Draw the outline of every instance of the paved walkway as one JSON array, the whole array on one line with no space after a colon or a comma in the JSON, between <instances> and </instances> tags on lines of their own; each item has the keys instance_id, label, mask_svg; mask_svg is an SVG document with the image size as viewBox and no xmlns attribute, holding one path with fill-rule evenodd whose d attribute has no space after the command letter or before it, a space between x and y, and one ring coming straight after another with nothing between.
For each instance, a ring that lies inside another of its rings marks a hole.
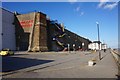
<instances>
[{"instance_id":1,"label":"paved walkway","mask_svg":"<svg viewBox=\"0 0 120 80\"><path fill-rule=\"evenodd\" d=\"M110 51L105 52L107 53L101 52L103 59L101 60L97 60L98 58L98 53L80 52L65 53L55 54L32 54L21 56L11 56L14 57L21 57L35 59L39 60L40 59L49 60L53 60L53 62L46 63L44 64L36 65L26 68L10 72L4 74L3 77L4 78L117 78L116 75L118 72L118 68ZM94 59L96 60L96 64L93 66L88 66L88 61L92 59ZM22 63L21 65L23 65Z\"/></svg>"}]
</instances>

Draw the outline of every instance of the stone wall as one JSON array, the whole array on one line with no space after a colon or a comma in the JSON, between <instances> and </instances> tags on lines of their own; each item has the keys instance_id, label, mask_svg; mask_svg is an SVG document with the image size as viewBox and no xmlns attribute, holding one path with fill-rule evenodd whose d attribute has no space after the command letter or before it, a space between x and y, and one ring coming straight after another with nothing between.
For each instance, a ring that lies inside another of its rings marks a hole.
<instances>
[{"instance_id":1,"label":"stone wall","mask_svg":"<svg viewBox=\"0 0 120 80\"><path fill-rule=\"evenodd\" d=\"M38 12L33 12L33 13L18 15L17 16L15 21L16 27L16 32L17 44L18 50L22 50L35 51L45 51L49 50L47 48L47 35L46 31L47 33L46 28L46 15L42 13Z\"/></svg>"},{"instance_id":2,"label":"stone wall","mask_svg":"<svg viewBox=\"0 0 120 80\"><path fill-rule=\"evenodd\" d=\"M58 37L57 40L52 39L57 35L60 35L62 33L60 31L55 24L57 24L57 22L53 23L55 22L53 21L48 20L47 23L48 23L47 27L48 37L49 38L48 41L48 47L50 51L61 51L65 49L66 48L68 48L68 43L69 45L70 50L73 50L73 45L75 50L79 50L80 48L84 50L88 50L88 45L91 41L76 34L66 29L64 29L63 34L63 36L62 37ZM58 22L58 24L62 29L62 27ZM81 44L84 43L84 46ZM59 45L62 44L64 45Z\"/></svg>"},{"instance_id":3,"label":"stone wall","mask_svg":"<svg viewBox=\"0 0 120 80\"><path fill-rule=\"evenodd\" d=\"M90 42L89 40L82 37L66 29L64 29L64 25L59 24L57 21L54 21L46 20L46 15L40 12L33 12L33 13L18 15L17 16L15 20L16 30L16 38L17 42L16 40L18 50L22 50L35 51L61 51L65 49L66 48L68 48L68 43L70 46L70 50L73 50L73 45L76 45L74 46L75 50L79 50L77 49L82 48L83 50L87 50L88 49L88 45ZM84 43L84 46L82 46L82 43Z\"/></svg>"}]
</instances>

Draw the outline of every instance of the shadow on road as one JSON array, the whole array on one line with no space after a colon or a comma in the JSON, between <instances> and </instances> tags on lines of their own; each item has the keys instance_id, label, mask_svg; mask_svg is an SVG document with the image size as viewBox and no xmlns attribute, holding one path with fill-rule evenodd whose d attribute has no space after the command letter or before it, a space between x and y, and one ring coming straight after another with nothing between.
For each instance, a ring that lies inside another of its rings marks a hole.
<instances>
[{"instance_id":1,"label":"shadow on road","mask_svg":"<svg viewBox=\"0 0 120 80\"><path fill-rule=\"evenodd\" d=\"M34 66L43 64L48 63L53 61L55 60L42 60L38 59L40 60L36 59L32 59L26 58L15 57L7 56L8 57L3 57L2 60L2 72L9 72L22 69Z\"/></svg>"},{"instance_id":2,"label":"shadow on road","mask_svg":"<svg viewBox=\"0 0 120 80\"><path fill-rule=\"evenodd\" d=\"M101 60L107 56L109 54L105 54L102 58L101 56Z\"/></svg>"}]
</instances>

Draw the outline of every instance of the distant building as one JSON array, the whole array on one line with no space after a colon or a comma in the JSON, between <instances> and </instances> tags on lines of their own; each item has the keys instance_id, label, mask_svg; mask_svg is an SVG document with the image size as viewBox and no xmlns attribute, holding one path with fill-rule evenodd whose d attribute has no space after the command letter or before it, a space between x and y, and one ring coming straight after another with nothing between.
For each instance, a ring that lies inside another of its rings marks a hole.
<instances>
[{"instance_id":1,"label":"distant building","mask_svg":"<svg viewBox=\"0 0 120 80\"><path fill-rule=\"evenodd\" d=\"M15 36L15 32L14 17L14 13L11 12L5 9L1 8L0 9L0 19L3 19L1 20L0 21L0 50L6 48L8 48L12 50L16 50L16 41L15 43L16 39Z\"/></svg>"},{"instance_id":2,"label":"distant building","mask_svg":"<svg viewBox=\"0 0 120 80\"><path fill-rule=\"evenodd\" d=\"M100 41L95 41L93 42L88 45L89 49L94 50L101 50L101 45L102 45ZM100 47L99 49L99 45L100 43Z\"/></svg>"},{"instance_id":3,"label":"distant building","mask_svg":"<svg viewBox=\"0 0 120 80\"><path fill-rule=\"evenodd\" d=\"M107 49L107 44L102 44L101 48L103 49L101 50Z\"/></svg>"}]
</instances>

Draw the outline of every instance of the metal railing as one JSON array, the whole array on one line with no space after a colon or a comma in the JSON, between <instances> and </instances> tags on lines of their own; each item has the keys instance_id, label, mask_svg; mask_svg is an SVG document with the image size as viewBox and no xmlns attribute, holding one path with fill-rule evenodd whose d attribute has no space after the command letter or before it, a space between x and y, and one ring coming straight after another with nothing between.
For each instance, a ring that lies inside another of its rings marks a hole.
<instances>
[{"instance_id":1,"label":"metal railing","mask_svg":"<svg viewBox=\"0 0 120 80\"><path fill-rule=\"evenodd\" d=\"M118 51L112 50L111 51L111 52L113 56L114 57L116 62L117 62L118 66L120 66L120 55Z\"/></svg>"}]
</instances>

